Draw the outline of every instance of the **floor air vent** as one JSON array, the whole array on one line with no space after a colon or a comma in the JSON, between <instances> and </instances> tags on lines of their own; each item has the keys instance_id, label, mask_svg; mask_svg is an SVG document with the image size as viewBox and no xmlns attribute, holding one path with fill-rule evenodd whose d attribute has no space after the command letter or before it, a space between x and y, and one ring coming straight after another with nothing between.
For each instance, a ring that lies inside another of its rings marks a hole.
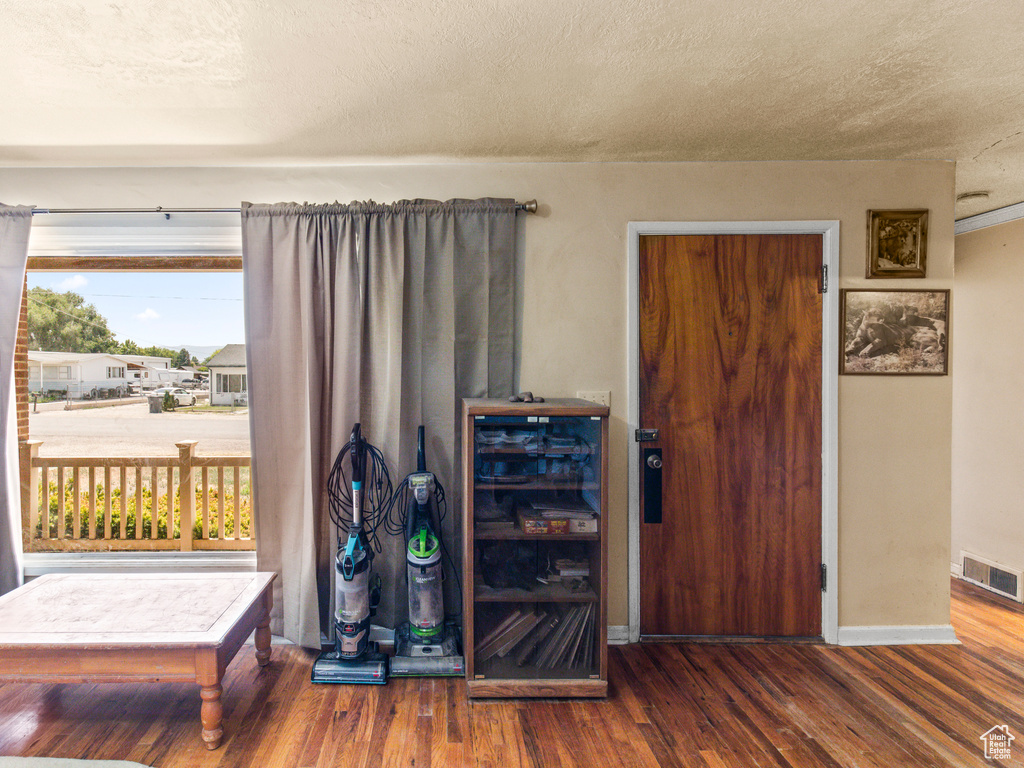
<instances>
[{"instance_id":1,"label":"floor air vent","mask_svg":"<svg viewBox=\"0 0 1024 768\"><path fill-rule=\"evenodd\" d=\"M1010 598L1018 602L1024 602L1022 598L1022 575L1021 571L1010 569L966 552L961 552L963 572L963 579Z\"/></svg>"}]
</instances>

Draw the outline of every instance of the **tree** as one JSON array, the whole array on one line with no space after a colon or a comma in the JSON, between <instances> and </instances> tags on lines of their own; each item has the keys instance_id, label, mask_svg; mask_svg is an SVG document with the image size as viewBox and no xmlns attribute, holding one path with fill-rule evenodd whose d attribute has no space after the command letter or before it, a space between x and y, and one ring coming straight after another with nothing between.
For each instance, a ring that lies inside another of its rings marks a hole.
<instances>
[{"instance_id":1,"label":"tree","mask_svg":"<svg viewBox=\"0 0 1024 768\"><path fill-rule=\"evenodd\" d=\"M196 366L199 371L208 373L209 369L208 364L211 359L222 351L222 347L221 349L217 349L209 355L201 362L196 361Z\"/></svg>"},{"instance_id":2,"label":"tree","mask_svg":"<svg viewBox=\"0 0 1024 768\"><path fill-rule=\"evenodd\" d=\"M28 290L28 347L35 350L86 353L112 352L118 346L111 331L107 328L107 319L98 313L94 305L86 304L82 296L71 291L60 293L41 287L35 287Z\"/></svg>"},{"instance_id":3,"label":"tree","mask_svg":"<svg viewBox=\"0 0 1024 768\"><path fill-rule=\"evenodd\" d=\"M150 346L142 349L140 354L153 357L160 357L167 358L173 361L176 357L179 354L172 349L155 346Z\"/></svg>"},{"instance_id":4,"label":"tree","mask_svg":"<svg viewBox=\"0 0 1024 768\"><path fill-rule=\"evenodd\" d=\"M189 352L186 348L183 348L173 357L171 365L175 368L183 368L191 365L192 358Z\"/></svg>"},{"instance_id":5,"label":"tree","mask_svg":"<svg viewBox=\"0 0 1024 768\"><path fill-rule=\"evenodd\" d=\"M187 355L187 350L183 349L178 353L173 350L166 347L141 347L130 339L126 339L115 346L113 351L122 354L137 354L149 357L168 357L171 361L171 368L178 368L178 357L183 354Z\"/></svg>"}]
</instances>

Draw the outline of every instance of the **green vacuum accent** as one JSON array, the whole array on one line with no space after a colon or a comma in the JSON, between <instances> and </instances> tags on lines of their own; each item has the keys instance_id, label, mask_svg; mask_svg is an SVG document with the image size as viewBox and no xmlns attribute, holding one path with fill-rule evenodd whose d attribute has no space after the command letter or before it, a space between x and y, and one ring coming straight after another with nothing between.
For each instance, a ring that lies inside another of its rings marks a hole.
<instances>
[{"instance_id":1,"label":"green vacuum accent","mask_svg":"<svg viewBox=\"0 0 1024 768\"><path fill-rule=\"evenodd\" d=\"M409 628L412 636L422 642L430 642L442 633L444 625L444 616L441 587L442 572L439 540L431 531L427 525L423 525L409 541L407 548L407 577L409 593Z\"/></svg>"},{"instance_id":2,"label":"green vacuum accent","mask_svg":"<svg viewBox=\"0 0 1024 768\"><path fill-rule=\"evenodd\" d=\"M423 628L415 627L410 625L410 631L423 642L426 642L434 638L438 637L441 633L442 628L438 626Z\"/></svg>"},{"instance_id":3,"label":"green vacuum accent","mask_svg":"<svg viewBox=\"0 0 1024 768\"><path fill-rule=\"evenodd\" d=\"M439 550L439 543L436 537L432 535L426 527L423 527L409 543L409 551L416 557L422 559L426 559Z\"/></svg>"}]
</instances>

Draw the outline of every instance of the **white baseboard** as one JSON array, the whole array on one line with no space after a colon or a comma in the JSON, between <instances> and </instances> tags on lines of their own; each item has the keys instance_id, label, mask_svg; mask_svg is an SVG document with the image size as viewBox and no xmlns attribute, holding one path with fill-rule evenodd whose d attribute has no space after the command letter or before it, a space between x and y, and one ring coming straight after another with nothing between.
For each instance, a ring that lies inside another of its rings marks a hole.
<instances>
[{"instance_id":1,"label":"white baseboard","mask_svg":"<svg viewBox=\"0 0 1024 768\"><path fill-rule=\"evenodd\" d=\"M951 574L954 578L963 579L963 569L962 562L951 562L950 565Z\"/></svg>"},{"instance_id":2,"label":"white baseboard","mask_svg":"<svg viewBox=\"0 0 1024 768\"><path fill-rule=\"evenodd\" d=\"M838 631L838 646L900 645L935 644L960 644L951 625L898 625L894 626L839 626Z\"/></svg>"},{"instance_id":3,"label":"white baseboard","mask_svg":"<svg viewBox=\"0 0 1024 768\"><path fill-rule=\"evenodd\" d=\"M629 627L624 625L610 625L608 628L607 640L609 645L623 645L629 643Z\"/></svg>"},{"instance_id":4,"label":"white baseboard","mask_svg":"<svg viewBox=\"0 0 1024 768\"><path fill-rule=\"evenodd\" d=\"M393 646L395 642L395 630L382 626L371 624L369 639L372 642L377 642L389 646Z\"/></svg>"}]
</instances>

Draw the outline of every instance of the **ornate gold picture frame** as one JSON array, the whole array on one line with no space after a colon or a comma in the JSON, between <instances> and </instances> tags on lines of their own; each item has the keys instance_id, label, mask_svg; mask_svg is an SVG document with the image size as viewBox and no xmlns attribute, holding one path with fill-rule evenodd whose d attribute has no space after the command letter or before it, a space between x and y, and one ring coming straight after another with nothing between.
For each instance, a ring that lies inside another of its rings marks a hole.
<instances>
[{"instance_id":1,"label":"ornate gold picture frame","mask_svg":"<svg viewBox=\"0 0 1024 768\"><path fill-rule=\"evenodd\" d=\"M868 210L868 245L867 278L922 278L926 276L926 262L928 209L916 209L912 210Z\"/></svg>"}]
</instances>

